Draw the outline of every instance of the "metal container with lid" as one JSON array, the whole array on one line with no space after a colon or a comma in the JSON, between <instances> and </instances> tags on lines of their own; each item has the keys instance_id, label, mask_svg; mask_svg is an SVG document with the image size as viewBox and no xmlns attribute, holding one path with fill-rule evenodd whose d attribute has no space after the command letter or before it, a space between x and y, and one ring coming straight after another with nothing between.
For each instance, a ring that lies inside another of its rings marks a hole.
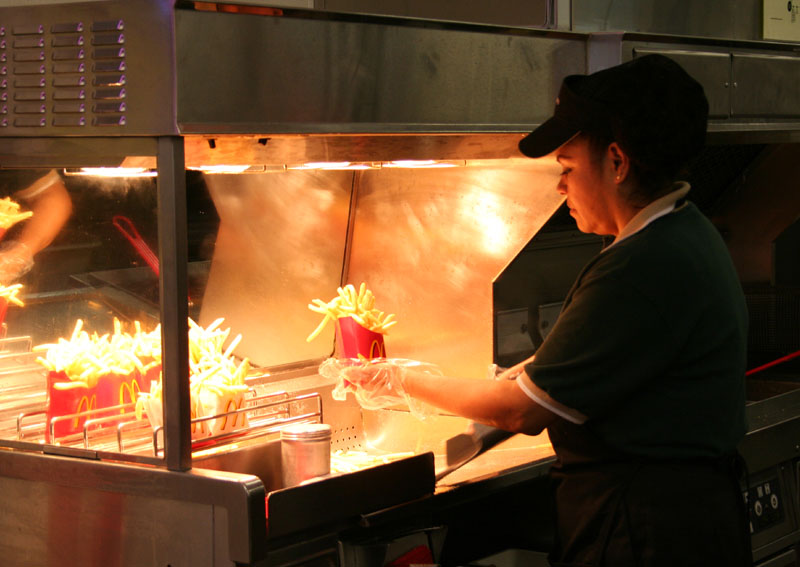
<instances>
[{"instance_id":1,"label":"metal container with lid","mask_svg":"<svg viewBox=\"0 0 800 567\"><path fill-rule=\"evenodd\" d=\"M299 424L288 426L281 431L281 464L283 487L295 486L309 479L326 475L330 473L331 426L327 424L313 423L311 424Z\"/></svg>"}]
</instances>

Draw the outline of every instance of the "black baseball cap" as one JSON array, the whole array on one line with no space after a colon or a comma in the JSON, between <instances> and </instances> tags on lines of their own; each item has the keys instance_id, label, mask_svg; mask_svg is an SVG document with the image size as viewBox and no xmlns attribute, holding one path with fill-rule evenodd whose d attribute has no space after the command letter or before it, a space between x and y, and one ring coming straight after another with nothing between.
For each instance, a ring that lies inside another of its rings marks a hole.
<instances>
[{"instance_id":1,"label":"black baseball cap","mask_svg":"<svg viewBox=\"0 0 800 567\"><path fill-rule=\"evenodd\" d=\"M658 54L650 54L635 58L628 62L587 75L569 75L563 81L557 98L553 116L546 121L519 142L519 149L524 155L535 158L551 153L580 132L591 132L617 142L631 157L644 162L655 159L684 162L695 155L704 146L708 112L708 104L702 86L677 63L668 57Z\"/></svg>"}]
</instances>

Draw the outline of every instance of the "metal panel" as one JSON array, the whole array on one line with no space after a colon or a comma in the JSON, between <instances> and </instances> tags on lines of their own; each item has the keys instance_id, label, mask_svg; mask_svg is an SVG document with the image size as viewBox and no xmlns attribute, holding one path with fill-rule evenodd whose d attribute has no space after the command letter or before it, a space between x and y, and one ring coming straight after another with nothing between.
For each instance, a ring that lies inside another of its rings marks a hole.
<instances>
[{"instance_id":1,"label":"metal panel","mask_svg":"<svg viewBox=\"0 0 800 567\"><path fill-rule=\"evenodd\" d=\"M387 339L387 354L437 362L456 375L485 375L485 367L492 362L492 281L553 213L564 198L556 192L557 166L552 162L521 159L444 169L379 169L356 173L358 187L349 270L341 277L353 172L288 171L284 173L208 176L208 185L222 218L201 316L202 325L222 316L235 332L244 335L236 353L263 365L272 366L328 356L332 352L333 328L329 328L311 344L303 340L319 323L319 315L306 309L311 298L331 299L340 283L365 283L375 293L379 310L396 313L400 322Z\"/></svg>"},{"instance_id":2,"label":"metal panel","mask_svg":"<svg viewBox=\"0 0 800 567\"><path fill-rule=\"evenodd\" d=\"M739 0L735 2L709 2L705 0L572 0L572 14L573 30L582 32L615 31L644 32L649 33L750 40L761 39L761 0Z\"/></svg>"},{"instance_id":3,"label":"metal panel","mask_svg":"<svg viewBox=\"0 0 800 567\"><path fill-rule=\"evenodd\" d=\"M545 160L510 160L479 166L434 170L411 169L362 173L358 187L351 257L346 280L352 282L365 281L375 294L382 310L395 313L399 322L386 339L387 355L438 363L448 375L483 378L492 359L493 325L492 282L549 218L564 199L556 190L558 171L556 163Z\"/></svg>"},{"instance_id":4,"label":"metal panel","mask_svg":"<svg viewBox=\"0 0 800 567\"><path fill-rule=\"evenodd\" d=\"M204 136L185 136L187 166L220 165L265 165L269 166L300 165L309 162L378 162L400 160L447 160L498 159L520 157L518 144L521 134L497 133L467 133L463 134L431 135L426 134L340 135L333 136L317 135L222 136L211 138Z\"/></svg>"},{"instance_id":5,"label":"metal panel","mask_svg":"<svg viewBox=\"0 0 800 567\"><path fill-rule=\"evenodd\" d=\"M733 115L739 117L792 118L800 117L800 81L800 57L763 55L733 54L733 75L736 86L733 97Z\"/></svg>"},{"instance_id":6,"label":"metal panel","mask_svg":"<svg viewBox=\"0 0 800 567\"><path fill-rule=\"evenodd\" d=\"M634 57L646 55L652 53L659 53L671 58L681 65L692 77L702 84L709 103L709 118L726 118L730 116L731 98L731 56L727 53L679 50L654 50L643 48L633 48Z\"/></svg>"},{"instance_id":7,"label":"metal panel","mask_svg":"<svg viewBox=\"0 0 800 567\"><path fill-rule=\"evenodd\" d=\"M4 510L0 517L0 530L4 535L0 540L0 551L4 564L19 567L82 567L88 565L101 565L134 567L138 566L169 565L173 567L210 567L233 564L213 562L213 534L214 507L198 503L169 501L145 496L138 496L0 477L0 504Z\"/></svg>"},{"instance_id":8,"label":"metal panel","mask_svg":"<svg viewBox=\"0 0 800 567\"><path fill-rule=\"evenodd\" d=\"M158 172L159 248L159 261L163 268L159 270L159 277L162 331L162 371L164 379L164 391L165 457L167 465L171 470L188 470L191 466L191 453L188 330L188 277L186 189L183 140L175 137L159 138Z\"/></svg>"},{"instance_id":9,"label":"metal panel","mask_svg":"<svg viewBox=\"0 0 800 567\"><path fill-rule=\"evenodd\" d=\"M709 141L723 141L728 144L751 143L780 143L797 141L798 117L799 111L796 102L798 91L797 81L799 57L795 56L791 44L726 41L698 38L688 40L672 36L661 36L615 32L590 35L588 58L590 72L609 67L648 53L660 53L675 59L687 69L704 87L710 103Z\"/></svg>"},{"instance_id":10,"label":"metal panel","mask_svg":"<svg viewBox=\"0 0 800 567\"><path fill-rule=\"evenodd\" d=\"M178 123L182 132L230 133L381 132L526 131L549 116L562 78L567 74L585 71L585 37L547 32L476 27L449 28L407 20L344 20L263 16L178 10L176 14Z\"/></svg>"},{"instance_id":11,"label":"metal panel","mask_svg":"<svg viewBox=\"0 0 800 567\"><path fill-rule=\"evenodd\" d=\"M96 564L138 566L167 565L180 566L211 565L211 541L224 545L225 566L235 562L247 564L264 559L266 526L264 485L254 476L196 469L188 472L172 472L162 468L133 466L64 457L51 457L17 451L0 451L0 509L0 530L15 537L0 537L0 550L7 565L63 567ZM224 541L214 532L223 518L228 523ZM222 507L226 510L222 518L216 518Z\"/></svg>"},{"instance_id":12,"label":"metal panel","mask_svg":"<svg viewBox=\"0 0 800 567\"><path fill-rule=\"evenodd\" d=\"M456 0L317 0L315 8L334 11L363 13L466 22L533 27L545 27L548 23L548 17L552 12L552 0L501 0L489 3L470 3Z\"/></svg>"},{"instance_id":13,"label":"metal panel","mask_svg":"<svg viewBox=\"0 0 800 567\"><path fill-rule=\"evenodd\" d=\"M0 23L7 35L0 47L0 72L6 80L0 83L0 90L5 96L0 107L0 135L27 136L87 136L162 135L176 133L173 103L174 60L172 44L172 0L116 0L99 2L78 2L63 6L27 5L0 9ZM21 99L35 98L33 104L23 105ZM33 39L35 48L27 47Z\"/></svg>"},{"instance_id":14,"label":"metal panel","mask_svg":"<svg viewBox=\"0 0 800 567\"><path fill-rule=\"evenodd\" d=\"M333 337L331 328L311 343L304 340L320 322L320 315L309 310L306 305L314 298L331 299L340 283L349 211L353 173L349 171L296 171L269 174L207 175L207 183L220 217L220 226L200 318L201 324L206 325L218 317L224 317L234 336L239 333L244 336L236 351L237 355L249 357L255 364L272 366L327 356L332 351Z\"/></svg>"}]
</instances>

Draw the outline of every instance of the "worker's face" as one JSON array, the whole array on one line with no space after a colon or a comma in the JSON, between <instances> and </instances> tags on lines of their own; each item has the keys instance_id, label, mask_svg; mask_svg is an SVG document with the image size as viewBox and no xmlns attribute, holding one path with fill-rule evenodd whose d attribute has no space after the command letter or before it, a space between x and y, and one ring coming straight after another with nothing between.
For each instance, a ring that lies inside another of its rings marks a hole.
<instances>
[{"instance_id":1,"label":"worker's face","mask_svg":"<svg viewBox=\"0 0 800 567\"><path fill-rule=\"evenodd\" d=\"M608 172L603 160L593 159L586 139L579 135L561 147L556 152L556 158L562 169L557 191L564 195L572 217L576 220L578 228L583 232L604 235L616 235L618 230L614 220L612 199L616 198L617 190L613 177L609 178Z\"/></svg>"}]
</instances>

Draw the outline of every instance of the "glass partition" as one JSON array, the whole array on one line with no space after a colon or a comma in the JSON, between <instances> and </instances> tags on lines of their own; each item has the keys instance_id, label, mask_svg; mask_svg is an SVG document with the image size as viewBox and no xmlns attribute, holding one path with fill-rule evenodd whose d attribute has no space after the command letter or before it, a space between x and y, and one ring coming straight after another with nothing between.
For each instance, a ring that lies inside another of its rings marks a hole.
<instances>
[{"instance_id":1,"label":"glass partition","mask_svg":"<svg viewBox=\"0 0 800 567\"><path fill-rule=\"evenodd\" d=\"M124 173L107 169L84 172L80 168L46 167L0 169L3 197L0 217L4 236L0 242L0 306L5 307L0 344L0 439L7 442L44 444L116 452L127 443L127 452L138 453L136 446L148 442L151 433L143 427L120 427L136 415L137 394L151 377L157 377L160 369L160 322L158 200L156 172Z\"/></svg>"},{"instance_id":2,"label":"glass partition","mask_svg":"<svg viewBox=\"0 0 800 567\"><path fill-rule=\"evenodd\" d=\"M71 166L0 169L0 184L12 222L0 243L0 293L9 288L0 341L0 445L27 448L44 445L48 453L89 451L102 457L145 462L163 462L171 437L189 434L177 444L194 450L263 433L255 414L267 425L321 412L318 399L292 405L295 415L282 415L274 399L260 400L253 385L277 368L313 364L333 351L332 327L311 343L305 339L319 323L319 315L306 307L313 298L333 294L341 283L354 173L346 171L283 171L279 173L222 173L184 169L175 173L185 181L186 229L165 227L163 216L174 214L179 228L182 211L172 212L159 190L171 171L156 169L153 157L106 160L121 163L145 163L145 168L81 167L83 159L60 158ZM182 329L187 329L189 389L186 416L183 408L180 364L166 362L165 353L181 351L180 340L169 346ZM165 332L164 313L180 314L180 299L174 296L185 273L187 325L169 323L176 332ZM181 253L165 262L160 253L181 246L185 235L186 271L180 267ZM168 402L168 387L178 394L176 404Z\"/></svg>"}]
</instances>

